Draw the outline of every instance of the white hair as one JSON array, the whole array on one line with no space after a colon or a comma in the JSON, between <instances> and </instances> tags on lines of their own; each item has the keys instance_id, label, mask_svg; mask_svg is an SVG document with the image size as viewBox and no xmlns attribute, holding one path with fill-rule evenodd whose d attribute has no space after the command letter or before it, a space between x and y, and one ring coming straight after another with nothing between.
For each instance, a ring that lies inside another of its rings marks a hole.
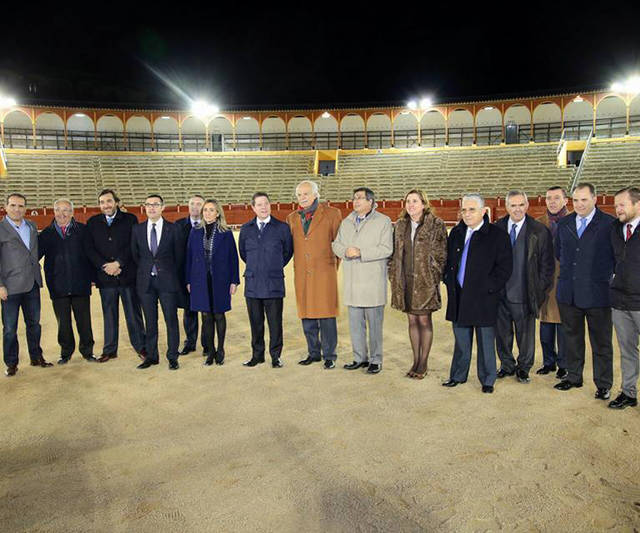
<instances>
[{"instance_id":1,"label":"white hair","mask_svg":"<svg viewBox=\"0 0 640 533\"><path fill-rule=\"evenodd\" d=\"M312 194L316 197L319 198L319 189L317 183L311 180L302 180L296 187L296 193L300 186L307 184L311 187Z\"/></svg>"},{"instance_id":2,"label":"white hair","mask_svg":"<svg viewBox=\"0 0 640 533\"><path fill-rule=\"evenodd\" d=\"M468 200L476 201L481 209L484 208L485 203L483 198L480 194L474 193L470 193L472 194L464 194L461 201Z\"/></svg>"},{"instance_id":3,"label":"white hair","mask_svg":"<svg viewBox=\"0 0 640 533\"><path fill-rule=\"evenodd\" d=\"M70 205L72 212L74 209L74 205L72 201L70 199L66 198L60 198L56 200L53 205L54 209L56 208L58 204L62 203L66 203Z\"/></svg>"}]
</instances>

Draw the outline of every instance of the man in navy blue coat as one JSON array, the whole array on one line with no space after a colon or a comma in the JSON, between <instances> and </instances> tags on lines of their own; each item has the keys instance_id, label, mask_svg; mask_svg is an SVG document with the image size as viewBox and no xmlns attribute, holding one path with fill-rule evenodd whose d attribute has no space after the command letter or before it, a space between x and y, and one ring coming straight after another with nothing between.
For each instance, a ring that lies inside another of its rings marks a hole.
<instances>
[{"instance_id":1,"label":"man in navy blue coat","mask_svg":"<svg viewBox=\"0 0 640 533\"><path fill-rule=\"evenodd\" d=\"M615 218L596 208L596 191L591 183L578 183L573 192L573 213L559 220L555 244L555 254L560 263L560 271L557 287L557 299L565 335L568 372L567 378L555 385L556 389L565 391L583 385L583 371L585 359L585 333L584 322L586 317L592 353L594 382L597 388L595 399L609 399L613 378L612 320L609 284L613 274L614 256L611 241L611 228Z\"/></svg>"},{"instance_id":2,"label":"man in navy blue coat","mask_svg":"<svg viewBox=\"0 0 640 533\"><path fill-rule=\"evenodd\" d=\"M293 255L293 245L292 236L288 225L271 216L271 208L268 195L262 192L257 192L252 196L251 204L256 217L242 226L239 238L239 253L246 265L245 274L245 294L252 335L252 358L242 364L251 368L265 361L264 320L266 314L270 334L269 350L273 367L278 368L284 366L280 358L283 345L282 320L283 308L283 299L285 295L284 268Z\"/></svg>"}]
</instances>

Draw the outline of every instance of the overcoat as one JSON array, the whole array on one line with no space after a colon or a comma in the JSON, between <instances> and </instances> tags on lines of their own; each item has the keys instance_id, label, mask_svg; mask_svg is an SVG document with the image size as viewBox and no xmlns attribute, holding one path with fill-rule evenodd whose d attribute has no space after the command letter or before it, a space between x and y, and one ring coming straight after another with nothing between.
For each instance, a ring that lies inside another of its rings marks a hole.
<instances>
[{"instance_id":1,"label":"overcoat","mask_svg":"<svg viewBox=\"0 0 640 533\"><path fill-rule=\"evenodd\" d=\"M294 280L297 308L299 318L329 318L339 316L338 302L337 271L340 262L333 252L331 244L335 240L342 219L340 210L324 204L319 204L315 212L306 236L303 229L301 218L298 211L291 212L287 218L287 223L291 229L294 246Z\"/></svg>"},{"instance_id":2,"label":"overcoat","mask_svg":"<svg viewBox=\"0 0 640 533\"><path fill-rule=\"evenodd\" d=\"M547 296L541 307L539 318L541 322L560 324L561 320L556 297L557 283L560 270L560 264L554 253L555 269L553 277L553 281L551 289L547 292ZM547 213L536 219L551 230L551 223Z\"/></svg>"},{"instance_id":3,"label":"overcoat","mask_svg":"<svg viewBox=\"0 0 640 533\"><path fill-rule=\"evenodd\" d=\"M624 235L626 231L626 225L617 220L612 224L611 235L612 245L615 257L615 272L610 286L611 304L613 308L625 311L640 311L640 223L635 229L629 241L624 241Z\"/></svg>"}]
</instances>

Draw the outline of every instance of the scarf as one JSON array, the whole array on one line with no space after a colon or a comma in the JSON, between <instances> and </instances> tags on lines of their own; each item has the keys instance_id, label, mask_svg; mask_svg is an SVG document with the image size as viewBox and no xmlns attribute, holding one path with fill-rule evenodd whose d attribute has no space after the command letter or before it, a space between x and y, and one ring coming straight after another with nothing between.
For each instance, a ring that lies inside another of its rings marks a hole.
<instances>
[{"instance_id":1,"label":"scarf","mask_svg":"<svg viewBox=\"0 0 640 533\"><path fill-rule=\"evenodd\" d=\"M550 230L554 239L555 239L557 230L557 226L559 219L560 219L567 215L567 209L565 205L557 214L553 214L547 210L547 214L550 224Z\"/></svg>"},{"instance_id":2,"label":"scarf","mask_svg":"<svg viewBox=\"0 0 640 533\"><path fill-rule=\"evenodd\" d=\"M212 257L214 249L214 245L215 235L218 230L218 226L216 222L209 224L205 223L204 225L203 244L205 256L205 260L209 268L210 266Z\"/></svg>"},{"instance_id":3,"label":"scarf","mask_svg":"<svg viewBox=\"0 0 640 533\"><path fill-rule=\"evenodd\" d=\"M307 208L302 209L298 210L299 215L300 215L304 233L306 236L312 220L314 214L319 204L318 198L316 198L312 204Z\"/></svg>"}]
</instances>

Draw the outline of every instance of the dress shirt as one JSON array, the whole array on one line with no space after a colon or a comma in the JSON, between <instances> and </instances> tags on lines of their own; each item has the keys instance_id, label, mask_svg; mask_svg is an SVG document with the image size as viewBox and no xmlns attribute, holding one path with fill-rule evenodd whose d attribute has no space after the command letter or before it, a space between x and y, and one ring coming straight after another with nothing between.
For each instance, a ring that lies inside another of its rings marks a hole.
<instances>
[{"instance_id":1,"label":"dress shirt","mask_svg":"<svg viewBox=\"0 0 640 533\"><path fill-rule=\"evenodd\" d=\"M11 225L17 232L27 249L30 249L30 227L27 223L25 219L22 219L20 225L16 225L14 221L7 216L7 219Z\"/></svg>"},{"instance_id":2,"label":"dress shirt","mask_svg":"<svg viewBox=\"0 0 640 533\"><path fill-rule=\"evenodd\" d=\"M585 217L584 217L586 220L585 231L588 226L595 215L596 210L595 208L591 211L592 212ZM581 223L582 217L578 215L576 217L576 230L578 230L579 231Z\"/></svg>"},{"instance_id":3,"label":"dress shirt","mask_svg":"<svg viewBox=\"0 0 640 533\"><path fill-rule=\"evenodd\" d=\"M157 238L157 242L158 246L160 245L163 225L163 218L161 217L155 224ZM149 249L151 251L151 234L153 221L149 220L147 222L147 238Z\"/></svg>"},{"instance_id":4,"label":"dress shirt","mask_svg":"<svg viewBox=\"0 0 640 533\"><path fill-rule=\"evenodd\" d=\"M472 233L478 231L483 225L485 220L481 220L483 221L477 226L475 228L467 227L467 231L465 237L465 243L472 237Z\"/></svg>"},{"instance_id":5,"label":"dress shirt","mask_svg":"<svg viewBox=\"0 0 640 533\"><path fill-rule=\"evenodd\" d=\"M257 219L258 228L260 228L260 223L262 223L264 224L263 228L270 222L271 218L271 216L270 215L265 218L266 219L260 219L258 216Z\"/></svg>"},{"instance_id":6,"label":"dress shirt","mask_svg":"<svg viewBox=\"0 0 640 533\"><path fill-rule=\"evenodd\" d=\"M511 234L512 228L515 224L516 228L515 231L516 235L516 239L517 239L526 219L523 216L523 219L517 223L512 221L510 217L508 223L508 233Z\"/></svg>"},{"instance_id":7,"label":"dress shirt","mask_svg":"<svg viewBox=\"0 0 640 533\"><path fill-rule=\"evenodd\" d=\"M632 236L634 232L640 221L640 216L639 216L628 222L623 224L623 228L622 229L623 233L623 237L626 241L627 228L628 224L631 224L632 228L631 229Z\"/></svg>"},{"instance_id":8,"label":"dress shirt","mask_svg":"<svg viewBox=\"0 0 640 533\"><path fill-rule=\"evenodd\" d=\"M190 218L190 223L192 227L196 227L196 226L201 224L201 220L199 219L193 219L191 216Z\"/></svg>"},{"instance_id":9,"label":"dress shirt","mask_svg":"<svg viewBox=\"0 0 640 533\"><path fill-rule=\"evenodd\" d=\"M115 214L111 216L105 215L105 218L108 225L109 226L111 225L117 213L117 211Z\"/></svg>"}]
</instances>

